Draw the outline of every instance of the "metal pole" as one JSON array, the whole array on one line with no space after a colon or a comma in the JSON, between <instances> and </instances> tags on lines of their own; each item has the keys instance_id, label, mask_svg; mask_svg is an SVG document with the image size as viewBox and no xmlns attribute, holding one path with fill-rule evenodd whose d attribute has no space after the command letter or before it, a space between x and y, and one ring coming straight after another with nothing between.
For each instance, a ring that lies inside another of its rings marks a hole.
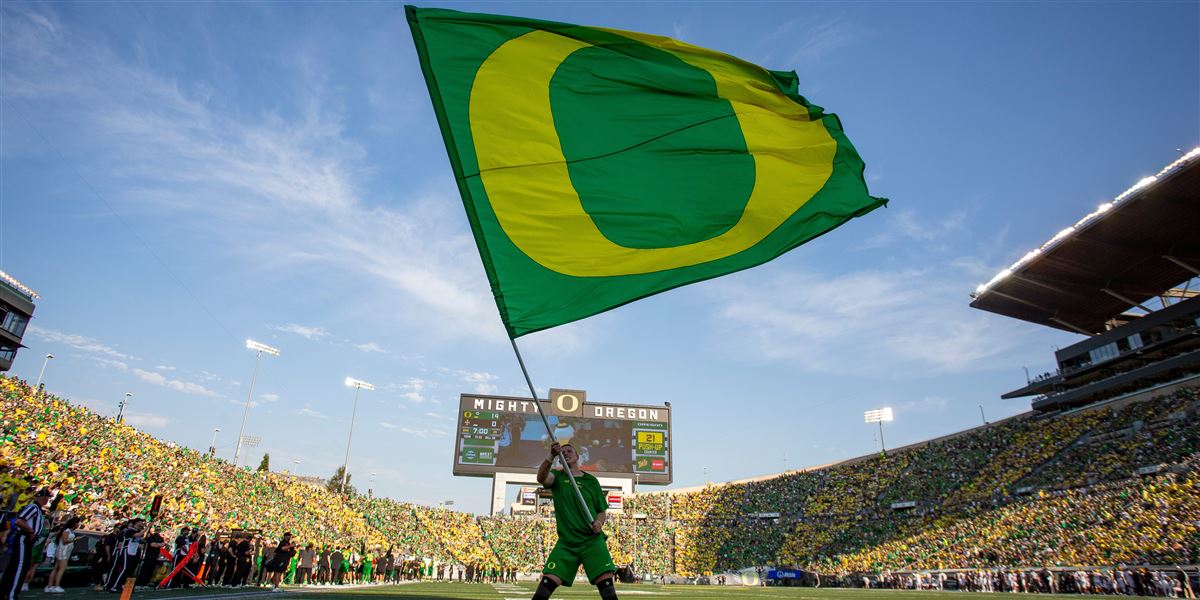
<instances>
[{"instance_id":1,"label":"metal pole","mask_svg":"<svg viewBox=\"0 0 1200 600\"><path fill-rule=\"evenodd\" d=\"M885 446L882 425L882 420L878 421L880 435L881 449L882 453L886 454L886 448Z\"/></svg>"},{"instance_id":2,"label":"metal pole","mask_svg":"<svg viewBox=\"0 0 1200 600\"><path fill-rule=\"evenodd\" d=\"M552 444L558 443L542 408L535 389L522 358L514 338L509 338L531 394L534 400L534 404L543 423ZM575 494L589 522L595 522L595 517L583 496L569 466L560 458Z\"/></svg>"},{"instance_id":3,"label":"metal pole","mask_svg":"<svg viewBox=\"0 0 1200 600\"><path fill-rule=\"evenodd\" d=\"M119 405L119 409L117 417L116 422L119 423L123 422L123 411L125 406L128 399L133 394L126 392L123 398Z\"/></svg>"},{"instance_id":4,"label":"metal pole","mask_svg":"<svg viewBox=\"0 0 1200 600\"><path fill-rule=\"evenodd\" d=\"M218 428L214 428L213 433L212 441L210 445L211 453L213 455L215 455L215 442L217 434L221 430Z\"/></svg>"},{"instance_id":5,"label":"metal pole","mask_svg":"<svg viewBox=\"0 0 1200 600\"><path fill-rule=\"evenodd\" d=\"M47 366L49 360L53 358L53 354L47 354L44 360L43 365L39 373L37 380L33 389L35 394L37 393L41 385L42 379Z\"/></svg>"},{"instance_id":6,"label":"metal pole","mask_svg":"<svg viewBox=\"0 0 1200 600\"><path fill-rule=\"evenodd\" d=\"M262 352L260 349L257 353L255 365L249 387L247 398L244 409L243 418L235 447L234 466L237 467L239 462L240 452L242 445L247 418L254 387L257 372L261 360Z\"/></svg>"},{"instance_id":7,"label":"metal pole","mask_svg":"<svg viewBox=\"0 0 1200 600\"><path fill-rule=\"evenodd\" d=\"M983 424L986 426L988 423L986 419L982 405L980 403L979 407Z\"/></svg>"},{"instance_id":8,"label":"metal pole","mask_svg":"<svg viewBox=\"0 0 1200 600\"><path fill-rule=\"evenodd\" d=\"M352 413L352 417L343 466L343 474L341 486L341 492L345 492L348 473L348 459L354 427L356 414L357 402L361 388L360 386L355 386L356 391Z\"/></svg>"},{"instance_id":9,"label":"metal pole","mask_svg":"<svg viewBox=\"0 0 1200 600\"><path fill-rule=\"evenodd\" d=\"M638 520L635 516L634 521L634 551L632 563L632 569L636 577L637 572L637 566L636 568L637 561L638 545L637 522ZM635 472L633 493L637 494L637 487L640 482L640 473Z\"/></svg>"}]
</instances>

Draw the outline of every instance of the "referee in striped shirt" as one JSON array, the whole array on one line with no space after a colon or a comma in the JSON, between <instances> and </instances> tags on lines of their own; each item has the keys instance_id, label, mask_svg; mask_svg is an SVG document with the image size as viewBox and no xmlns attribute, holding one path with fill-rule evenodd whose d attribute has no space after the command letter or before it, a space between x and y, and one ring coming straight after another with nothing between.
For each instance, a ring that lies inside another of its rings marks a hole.
<instances>
[{"instance_id":1,"label":"referee in striped shirt","mask_svg":"<svg viewBox=\"0 0 1200 600\"><path fill-rule=\"evenodd\" d=\"M11 555L6 569L0 577L0 600L17 600L20 592L25 572L32 564L32 552L34 543L42 531L45 523L43 511L51 496L49 489L42 488L36 492L32 502L20 510L13 522L14 538L9 548Z\"/></svg>"}]
</instances>

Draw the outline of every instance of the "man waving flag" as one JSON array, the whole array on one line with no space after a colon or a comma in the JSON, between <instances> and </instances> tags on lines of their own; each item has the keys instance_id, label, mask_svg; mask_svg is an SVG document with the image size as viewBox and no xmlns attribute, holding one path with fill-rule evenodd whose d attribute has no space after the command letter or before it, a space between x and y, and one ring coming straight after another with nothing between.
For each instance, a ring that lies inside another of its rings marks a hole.
<instances>
[{"instance_id":1,"label":"man waving flag","mask_svg":"<svg viewBox=\"0 0 1200 600\"><path fill-rule=\"evenodd\" d=\"M727 55L659 36L543 21L408 6L406 12L457 182L502 318L511 338L580 319L662 291L759 265L887 202L869 195L863 177L864 164L844 134L839 120L798 94L796 73L770 71Z\"/></svg>"},{"instance_id":2,"label":"man waving flag","mask_svg":"<svg viewBox=\"0 0 1200 600\"><path fill-rule=\"evenodd\" d=\"M870 196L862 177L864 165L842 131L839 120L798 95L796 74L770 71L730 56L658 36L559 23L407 6L407 17L463 201L502 319L532 395L538 397L515 341L519 336L590 316L656 293L761 264L887 202ZM598 487L573 463L574 448L563 445L565 466L550 477L548 461L539 470L539 481L554 488L556 511L570 506L574 518L558 513L559 532L584 530L573 543L562 539L548 559L533 600L547 600L558 585L567 585L582 564L604 600L617 599L609 556L601 532L605 519ZM560 448L539 402L534 401L555 453ZM559 505L565 475L577 502Z\"/></svg>"}]
</instances>

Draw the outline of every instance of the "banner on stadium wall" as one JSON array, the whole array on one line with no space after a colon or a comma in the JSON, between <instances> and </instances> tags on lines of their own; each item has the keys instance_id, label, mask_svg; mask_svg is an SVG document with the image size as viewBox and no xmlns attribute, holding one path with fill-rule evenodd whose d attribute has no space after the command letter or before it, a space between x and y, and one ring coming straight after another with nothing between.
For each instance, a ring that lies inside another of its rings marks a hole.
<instances>
[{"instance_id":1,"label":"banner on stadium wall","mask_svg":"<svg viewBox=\"0 0 1200 600\"><path fill-rule=\"evenodd\" d=\"M607 498L609 510L620 511L623 509L623 492L615 490L607 492Z\"/></svg>"},{"instance_id":2,"label":"banner on stadium wall","mask_svg":"<svg viewBox=\"0 0 1200 600\"><path fill-rule=\"evenodd\" d=\"M537 497L537 488L533 487L521 487L520 503L523 505L530 506L535 506Z\"/></svg>"},{"instance_id":3,"label":"banner on stadium wall","mask_svg":"<svg viewBox=\"0 0 1200 600\"><path fill-rule=\"evenodd\" d=\"M802 576L802 571L798 570L769 570L767 573L767 579L800 579Z\"/></svg>"}]
</instances>

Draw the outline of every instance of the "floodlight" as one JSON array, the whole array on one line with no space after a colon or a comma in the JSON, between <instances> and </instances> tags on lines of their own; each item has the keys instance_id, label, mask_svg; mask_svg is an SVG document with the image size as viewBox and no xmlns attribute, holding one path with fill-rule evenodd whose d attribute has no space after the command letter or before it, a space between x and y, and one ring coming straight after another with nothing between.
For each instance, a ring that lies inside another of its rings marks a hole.
<instances>
[{"instance_id":1,"label":"floodlight","mask_svg":"<svg viewBox=\"0 0 1200 600\"><path fill-rule=\"evenodd\" d=\"M256 380L257 372L263 353L273 356L280 356L280 350L276 348L260 343L250 339L246 339L246 348L253 350L257 352L255 366L251 377L243 413L243 418L234 455L234 465L237 466L240 456L240 451L243 445L243 440L246 438L245 431L247 419Z\"/></svg>"},{"instance_id":2,"label":"floodlight","mask_svg":"<svg viewBox=\"0 0 1200 600\"><path fill-rule=\"evenodd\" d=\"M343 464L343 473L341 491L344 492L348 476L348 461L356 417L358 396L362 389L374 390L375 386L367 382L349 377L345 377L344 383L346 386L355 388L355 394L346 451ZM373 479L374 473L371 473Z\"/></svg>"},{"instance_id":3,"label":"floodlight","mask_svg":"<svg viewBox=\"0 0 1200 600\"><path fill-rule=\"evenodd\" d=\"M886 406L885 408L873 410L865 411L864 415L866 423L889 422L893 421L894 416L892 408Z\"/></svg>"},{"instance_id":4,"label":"floodlight","mask_svg":"<svg viewBox=\"0 0 1200 600\"><path fill-rule=\"evenodd\" d=\"M22 293L32 299L40 299L40 295L20 282L4 271L0 270L0 280L1 280Z\"/></svg>"},{"instance_id":5,"label":"floodlight","mask_svg":"<svg viewBox=\"0 0 1200 600\"><path fill-rule=\"evenodd\" d=\"M361 389L373 390L375 389L374 385L364 381L355 379L347 376L344 382L345 386Z\"/></svg>"},{"instance_id":6,"label":"floodlight","mask_svg":"<svg viewBox=\"0 0 1200 600\"><path fill-rule=\"evenodd\" d=\"M255 351L262 352L275 356L280 356L280 350L276 348L260 343L250 339L246 339L246 346L247 348Z\"/></svg>"}]
</instances>

